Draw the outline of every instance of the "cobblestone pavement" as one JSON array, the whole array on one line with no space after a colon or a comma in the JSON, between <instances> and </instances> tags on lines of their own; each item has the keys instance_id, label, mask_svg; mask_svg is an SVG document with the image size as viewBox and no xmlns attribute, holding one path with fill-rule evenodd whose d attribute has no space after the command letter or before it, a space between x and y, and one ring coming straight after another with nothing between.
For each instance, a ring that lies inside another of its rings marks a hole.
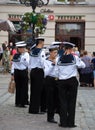
<instances>
[{"instance_id":1,"label":"cobblestone pavement","mask_svg":"<svg viewBox=\"0 0 95 130\"><path fill-rule=\"evenodd\" d=\"M56 124L48 123L46 120L46 114L42 115L29 114L28 111L28 105L27 108L17 108L14 106L14 102L15 98L14 99L14 94L9 94L7 90L8 88L8 83L10 79L10 75L9 74L5 75L1 73L0 74L0 130L63 130L61 129L66 130L95 130L95 89L93 88L81 87L81 88L79 87L77 100L76 117L76 121L77 127L75 128L69 129L71 128L62 128L58 127L58 124ZM59 121L59 117L56 113L55 118L58 122Z\"/></svg>"}]
</instances>

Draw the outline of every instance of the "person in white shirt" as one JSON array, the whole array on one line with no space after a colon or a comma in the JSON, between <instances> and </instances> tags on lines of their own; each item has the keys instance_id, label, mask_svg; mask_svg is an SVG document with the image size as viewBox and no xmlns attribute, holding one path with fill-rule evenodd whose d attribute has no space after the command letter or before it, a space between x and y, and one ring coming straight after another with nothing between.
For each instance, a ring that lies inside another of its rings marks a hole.
<instances>
[{"instance_id":1,"label":"person in white shirt","mask_svg":"<svg viewBox=\"0 0 95 130\"><path fill-rule=\"evenodd\" d=\"M40 37L39 37L35 39L35 43L36 45L30 52L30 60L29 64L30 74L30 87L31 87L30 91L31 89L30 94L30 102L29 109L29 113L36 114L44 114L40 111L41 99L41 94L43 89L44 73L43 68L44 70L44 65L45 53L43 51L44 42L44 38Z\"/></svg>"},{"instance_id":2,"label":"person in white shirt","mask_svg":"<svg viewBox=\"0 0 95 130\"><path fill-rule=\"evenodd\" d=\"M47 121L51 123L57 123L54 118L54 113L55 115L56 109L57 111L59 106L58 103L59 105L58 98L58 91L56 83L57 83L58 77L58 72L57 63L58 47L54 45L51 45L49 48L49 54L50 54L48 58L47 57L45 61L44 62L45 69L44 67L45 79L46 88L47 98Z\"/></svg>"},{"instance_id":3,"label":"person in white shirt","mask_svg":"<svg viewBox=\"0 0 95 130\"><path fill-rule=\"evenodd\" d=\"M80 68L85 68L85 65L83 61L81 61L81 59L77 56L72 54L72 49L74 46L74 44L68 42L64 42L65 50L64 54L61 56L58 62L58 75L59 73L58 78L59 78L58 83L59 96L60 104L60 122L59 126L62 127L76 127L75 122L75 114L76 102L78 86L78 81L76 77L77 75L77 69Z\"/></svg>"},{"instance_id":4,"label":"person in white shirt","mask_svg":"<svg viewBox=\"0 0 95 130\"><path fill-rule=\"evenodd\" d=\"M16 43L17 51L17 52L14 56L12 62L12 66L11 70L12 80L14 79L16 84L16 89L15 102L15 106L18 107L27 107L24 105L28 105L28 70L29 60L29 56L28 52L25 51L26 43L23 41L19 42Z\"/></svg>"}]
</instances>

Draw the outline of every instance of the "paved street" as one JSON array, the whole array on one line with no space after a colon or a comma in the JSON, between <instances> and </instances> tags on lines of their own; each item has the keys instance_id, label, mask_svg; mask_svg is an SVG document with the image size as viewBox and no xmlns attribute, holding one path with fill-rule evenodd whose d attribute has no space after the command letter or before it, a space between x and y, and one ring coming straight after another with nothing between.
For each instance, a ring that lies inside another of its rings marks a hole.
<instances>
[{"instance_id":1,"label":"paved street","mask_svg":"<svg viewBox=\"0 0 95 130\"><path fill-rule=\"evenodd\" d=\"M8 83L10 79L10 75L9 74L5 75L1 73L0 74L0 130L60 130L64 129L69 130L95 130L95 89L93 88L89 88L83 87L81 88L79 87L77 102L76 117L76 124L78 127L70 129L71 128L62 128L58 127L58 124L52 124L47 122L46 119L46 114L42 115L29 114L28 111L28 105L27 108L17 108L14 106L14 102L15 98L14 99L14 94L9 94L7 91L8 87ZM58 121L59 119L58 115L55 115L56 120Z\"/></svg>"}]
</instances>

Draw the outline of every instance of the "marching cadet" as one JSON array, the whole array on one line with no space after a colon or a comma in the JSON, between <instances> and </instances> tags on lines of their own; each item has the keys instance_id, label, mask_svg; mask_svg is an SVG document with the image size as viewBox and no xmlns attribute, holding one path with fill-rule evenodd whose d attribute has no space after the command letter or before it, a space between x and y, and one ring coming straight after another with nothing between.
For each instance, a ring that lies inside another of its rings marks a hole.
<instances>
[{"instance_id":1,"label":"marching cadet","mask_svg":"<svg viewBox=\"0 0 95 130\"><path fill-rule=\"evenodd\" d=\"M30 102L29 109L29 113L36 114L44 114L40 112L41 99L41 95L43 88L44 74L43 67L44 69L44 64L45 52L44 54L42 47L43 49L44 43L44 38L38 37L40 38L36 38L35 41L36 47L34 48L33 49L30 53L30 60L29 64L30 74L30 87L31 85L30 94Z\"/></svg>"},{"instance_id":2,"label":"marching cadet","mask_svg":"<svg viewBox=\"0 0 95 130\"><path fill-rule=\"evenodd\" d=\"M46 89L47 95L47 121L51 123L57 123L54 118L54 115L58 107L58 102L59 104L58 99L58 91L56 83L57 83L56 81L58 80L58 76L57 65L57 58L58 50L58 46L54 45L51 45L49 48L49 52L50 54L48 58L46 58L46 60L44 62L44 66L45 66L44 70L45 76Z\"/></svg>"},{"instance_id":3,"label":"marching cadet","mask_svg":"<svg viewBox=\"0 0 95 130\"><path fill-rule=\"evenodd\" d=\"M77 68L85 68L85 65L83 61L81 61L81 59L77 56L71 55L73 46L76 46L73 44L68 42L64 42L65 50L64 54L61 56L58 62L58 69L59 77L58 86L59 92L60 108L60 122L59 126L62 127L76 127L75 122L75 115L76 101L78 85L78 82L76 77L77 75Z\"/></svg>"},{"instance_id":4,"label":"marching cadet","mask_svg":"<svg viewBox=\"0 0 95 130\"><path fill-rule=\"evenodd\" d=\"M29 60L29 56L28 52L25 51L26 43L23 41L19 42L17 42L16 45L17 49L17 53L14 55L12 63L12 70L11 68L12 79L14 79L16 84L16 89L15 102L15 106L18 107L26 107L25 105L29 104L28 103L28 70Z\"/></svg>"}]
</instances>

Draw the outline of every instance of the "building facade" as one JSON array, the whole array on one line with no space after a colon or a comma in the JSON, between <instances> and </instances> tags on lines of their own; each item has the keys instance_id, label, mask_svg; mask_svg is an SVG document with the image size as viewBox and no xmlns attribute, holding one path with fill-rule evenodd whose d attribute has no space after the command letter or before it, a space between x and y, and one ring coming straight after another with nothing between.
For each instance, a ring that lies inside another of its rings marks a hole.
<instances>
[{"instance_id":1,"label":"building facade","mask_svg":"<svg viewBox=\"0 0 95 130\"><path fill-rule=\"evenodd\" d=\"M95 45L95 1L93 0L74 0L72 4L70 1L71 0L50 0L50 4L46 6L40 8L36 8L36 12L39 12L46 15L48 18L47 28L45 34L44 34L41 36L45 37L45 44L47 45L51 43L51 42L55 40L64 41L69 41L75 43L77 47L78 45L79 50L85 49L86 50L90 52L91 52L95 51L94 47ZM0 19L8 19L12 21L18 29L23 14L27 12L31 12L32 10L32 8L31 7L27 7L23 5L22 5L18 2L17 1L15 2L9 0L9 2L0 3ZM0 43L7 41L9 42L10 40L15 39L20 36L17 34L12 34L8 32L1 31L0 34Z\"/></svg>"}]
</instances>

